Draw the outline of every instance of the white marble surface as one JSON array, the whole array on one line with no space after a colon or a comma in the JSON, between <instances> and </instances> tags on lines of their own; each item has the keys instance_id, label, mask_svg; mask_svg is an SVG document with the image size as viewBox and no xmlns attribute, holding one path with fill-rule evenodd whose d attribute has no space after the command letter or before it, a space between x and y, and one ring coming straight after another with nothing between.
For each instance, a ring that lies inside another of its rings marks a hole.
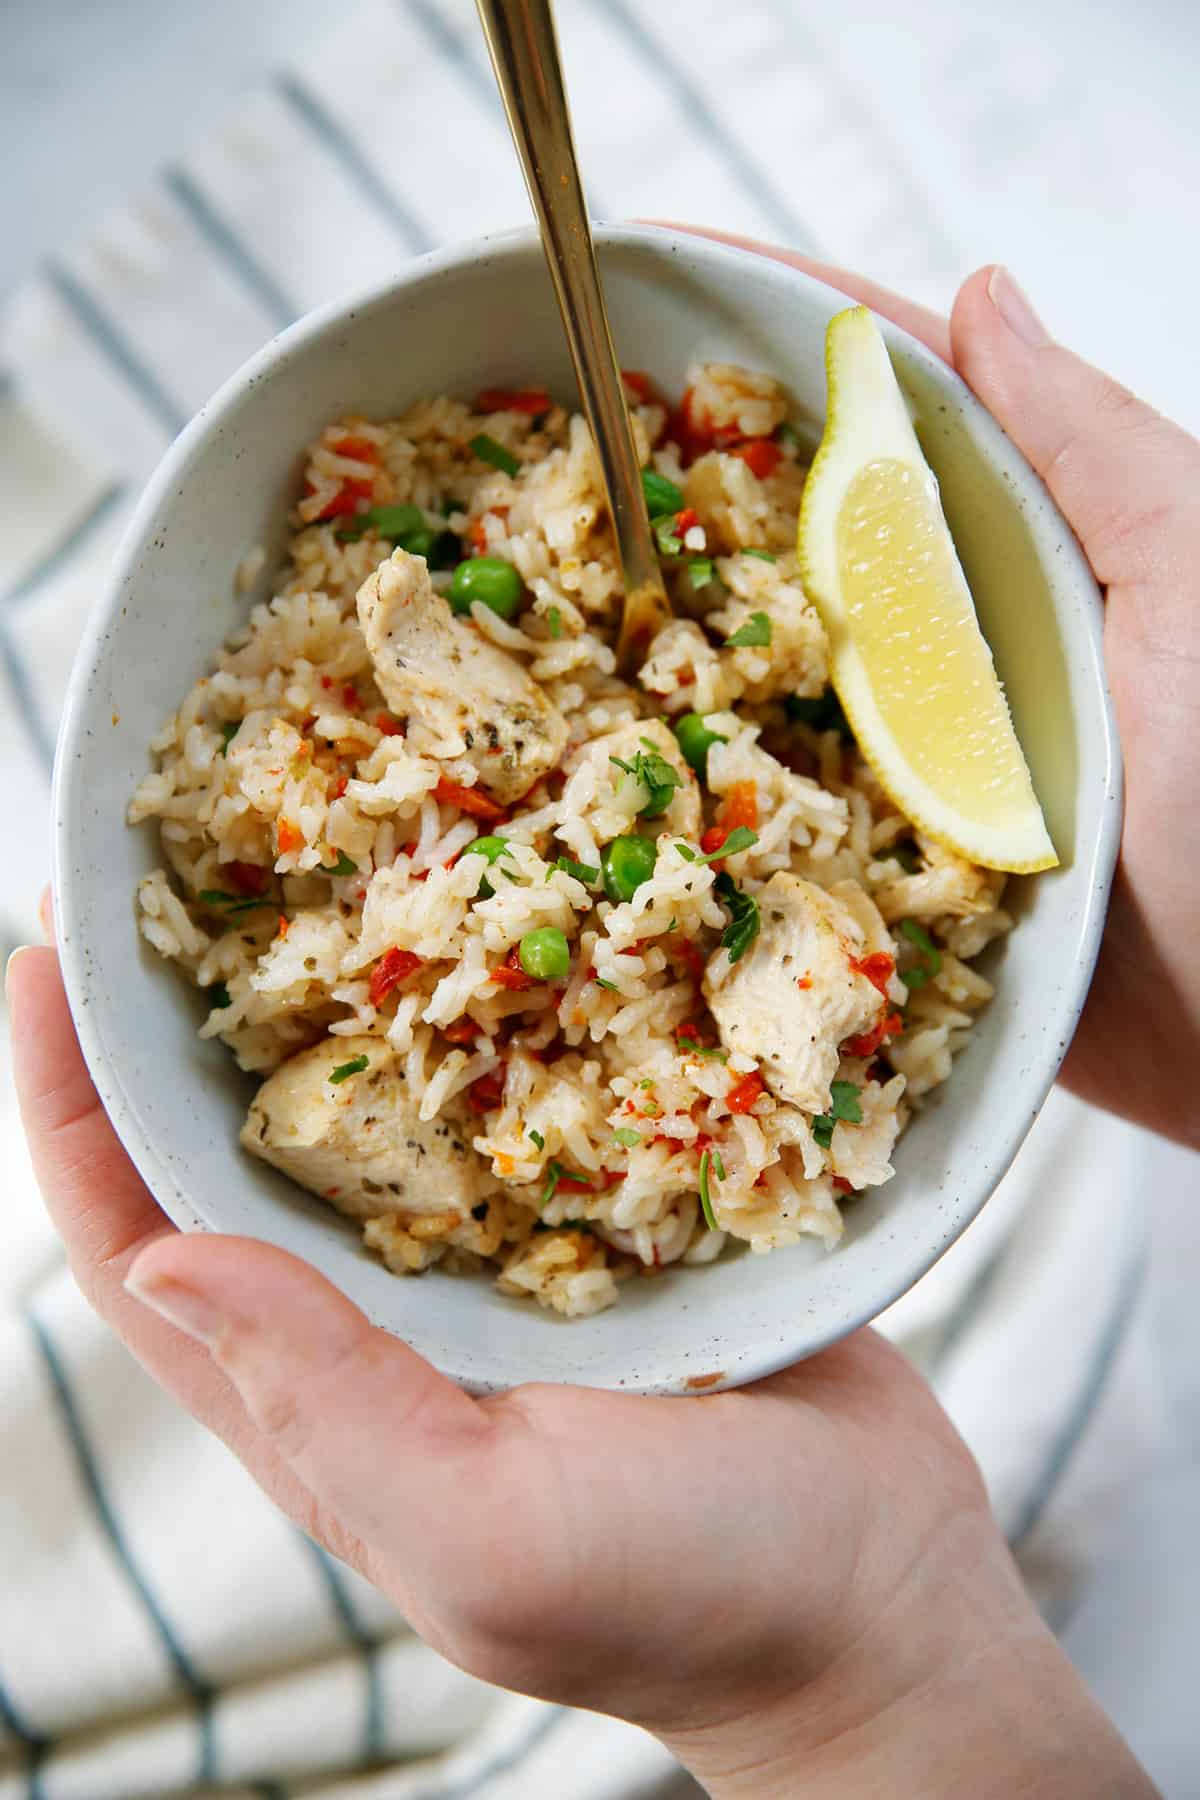
<instances>
[{"instance_id":1,"label":"white marble surface","mask_svg":"<svg viewBox=\"0 0 1200 1800\"><path fill-rule=\"evenodd\" d=\"M1053 328L1192 427L1200 430L1200 361L1194 350L1200 242L1195 229L1195 70L1200 64L1200 10L1189 0L1152 0L1136 9L1120 0L1062 0L1053 7L1026 0L975 12L949 0L917 0L904 9L876 0L820 9L791 0L795 33L827 76L839 115L888 148L930 249L918 283L927 299L945 305L962 274L984 259L1003 258L1018 272ZM325 0L211 0L201 9L153 0L43 0L38 8L7 8L0 74L0 300L36 256L79 235L224 113L244 87L330 18ZM1200 1675L1200 1576L1193 1523L1200 1514L1200 1319L1193 1298L1200 1253L1200 1182L1196 1159L1179 1154L1145 1199L1155 1222L1150 1291L1163 1388L1174 1429L1163 1467L1129 1518L1125 1548L1098 1580L1067 1635L1072 1651L1168 1795L1200 1794L1191 1694ZM798 143L792 193L804 213L805 147ZM862 247L839 240L834 207L824 246L834 257ZM900 281L908 273L883 254L873 272ZM654 211L652 172L648 172L646 212ZM560 0L565 26L578 0Z\"/></svg>"}]
</instances>

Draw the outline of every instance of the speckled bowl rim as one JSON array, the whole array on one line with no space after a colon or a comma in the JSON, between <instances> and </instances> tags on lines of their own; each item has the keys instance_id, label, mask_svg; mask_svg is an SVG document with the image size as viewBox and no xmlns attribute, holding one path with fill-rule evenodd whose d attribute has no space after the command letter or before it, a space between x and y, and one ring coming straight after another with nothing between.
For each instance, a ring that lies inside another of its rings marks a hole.
<instances>
[{"instance_id":1,"label":"speckled bowl rim","mask_svg":"<svg viewBox=\"0 0 1200 1800\"><path fill-rule=\"evenodd\" d=\"M186 1230L223 1230L181 1194L158 1145L142 1128L136 1104L92 1006L94 976L84 953L71 857L72 839L87 793L86 759L79 754L91 680L126 581L138 561L167 492L186 478L193 457L248 388L311 340L390 300L396 293L476 261L526 255L537 236L528 227L473 239L412 259L399 275L311 311L269 341L220 386L170 445L150 478L117 548L103 595L92 609L72 669L58 739L53 778L53 872L57 942L68 999L87 1066L112 1124L142 1178L172 1221ZM1091 592L1097 601L1059 624L1071 638L1086 632L1101 701L1102 741L1088 746L1092 768L1099 771L1100 829L1075 860L1087 874L1087 897L1079 924L1075 987L1024 1073L1010 1129L1001 1143L993 1142L987 1170L971 1200L957 1199L951 1224L941 1240L906 1258L897 1253L891 1280L827 1330L806 1330L798 1316L794 1340L745 1351L707 1393L765 1377L840 1340L873 1319L910 1289L952 1246L982 1209L1015 1158L1057 1074L1083 1007L1100 945L1119 848L1123 807L1123 769L1103 657L1101 592L1071 528L1036 472L956 373L911 335L880 317L886 341L921 366L969 417L980 454L1011 487L1015 503L1033 503L1060 534L1058 574L1068 566L1072 585ZM767 270L823 297L843 298L839 290L793 267L717 240L660 226L600 226L595 233L599 245L669 254L684 248L695 261L736 264L743 273ZM491 1380L468 1355L461 1364L440 1355L437 1366L472 1392L486 1392L511 1383ZM630 1392L688 1394L686 1365L672 1382L633 1379L609 1384Z\"/></svg>"}]
</instances>

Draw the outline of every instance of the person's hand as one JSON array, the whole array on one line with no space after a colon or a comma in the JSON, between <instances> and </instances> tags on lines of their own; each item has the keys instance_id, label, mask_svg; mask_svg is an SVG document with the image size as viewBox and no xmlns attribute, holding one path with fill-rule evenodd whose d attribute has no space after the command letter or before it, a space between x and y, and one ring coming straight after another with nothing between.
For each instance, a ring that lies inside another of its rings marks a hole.
<instances>
[{"instance_id":1,"label":"person's hand","mask_svg":"<svg viewBox=\"0 0 1200 1800\"><path fill-rule=\"evenodd\" d=\"M1200 442L1050 338L1011 276L1001 267L984 268L963 284L948 323L871 285L792 253L711 233L814 273L898 322L956 368L1046 482L1077 536L1106 595L1105 657L1126 769L1126 807L1120 861L1102 948L1086 1009L1063 1070L1063 1081L1087 1100L1189 1145L1200 1148L1200 1099L1194 1074L1200 1063L1200 528Z\"/></svg>"},{"instance_id":2,"label":"person's hand","mask_svg":"<svg viewBox=\"0 0 1200 1800\"><path fill-rule=\"evenodd\" d=\"M21 1100L39 1178L83 1290L153 1375L228 1443L289 1515L393 1597L428 1641L475 1674L547 1697L611 1712L655 1730L718 1795L838 1794L1132 1796L1152 1791L1037 1619L989 1512L974 1464L919 1377L869 1331L780 1375L734 1393L670 1402L556 1387L530 1387L477 1403L364 1317L312 1269L262 1243L174 1233L125 1158L82 1067L52 951L20 952L8 979ZM1054 420L1082 416L1067 378L1082 366L1009 330L981 275L968 284L954 312L955 360L992 402L1014 392L1054 452ZM947 353L951 342L939 320L838 272L818 270ZM1157 899L1152 863L1139 853L1124 882L1154 944L1176 901ZM1195 991L1167 972L1158 995L1195 1034ZM1035 411L1031 360L1041 355L1050 421ZM1143 1030L1140 996L1121 1043ZM1035 441L1000 415L1028 453ZM1109 527L1110 549L1132 539Z\"/></svg>"}]
</instances>

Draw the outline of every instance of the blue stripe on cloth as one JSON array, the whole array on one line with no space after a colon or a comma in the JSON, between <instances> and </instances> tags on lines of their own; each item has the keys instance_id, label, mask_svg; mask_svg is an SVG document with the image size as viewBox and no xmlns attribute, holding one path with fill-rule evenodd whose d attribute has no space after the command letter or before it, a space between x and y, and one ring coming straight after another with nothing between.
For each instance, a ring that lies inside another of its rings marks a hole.
<instances>
[{"instance_id":1,"label":"blue stripe on cloth","mask_svg":"<svg viewBox=\"0 0 1200 1800\"><path fill-rule=\"evenodd\" d=\"M384 1756L386 1738L382 1687L378 1656L380 1640L360 1619L335 1559L322 1547L301 1531L300 1539L314 1560L329 1593L332 1604L347 1637L363 1656L366 1700L364 1720L364 1761L378 1761Z\"/></svg>"},{"instance_id":2,"label":"blue stripe on cloth","mask_svg":"<svg viewBox=\"0 0 1200 1800\"><path fill-rule=\"evenodd\" d=\"M553 1707L549 1712L539 1715L526 1735L515 1744L500 1752L472 1775L416 1793L410 1800L466 1800L483 1792L485 1786L495 1778L520 1766L567 1718L567 1708Z\"/></svg>"},{"instance_id":3,"label":"blue stripe on cloth","mask_svg":"<svg viewBox=\"0 0 1200 1800\"><path fill-rule=\"evenodd\" d=\"M18 1739L24 1748L26 1757L25 1770L28 1800L45 1800L45 1790L41 1774L42 1765L50 1746L50 1740L34 1730L18 1711L2 1682L0 1682L0 1718L10 1735Z\"/></svg>"},{"instance_id":4,"label":"blue stripe on cloth","mask_svg":"<svg viewBox=\"0 0 1200 1800\"><path fill-rule=\"evenodd\" d=\"M300 309L261 264L192 178L183 169L171 168L163 176L164 185L207 243L240 283L259 303L278 329L286 328L298 315Z\"/></svg>"},{"instance_id":5,"label":"blue stripe on cloth","mask_svg":"<svg viewBox=\"0 0 1200 1800\"><path fill-rule=\"evenodd\" d=\"M704 92L680 67L676 59L663 52L627 0L591 0L616 24L639 55L656 73L662 85L672 93L684 119L712 145L745 190L788 243L802 247L812 242L812 232L792 209L714 112Z\"/></svg>"},{"instance_id":6,"label":"blue stripe on cloth","mask_svg":"<svg viewBox=\"0 0 1200 1800\"><path fill-rule=\"evenodd\" d=\"M1066 1468L1090 1424L1104 1392L1142 1289L1149 1258L1144 1241L1129 1258L1086 1376L1064 1424L1046 1456L1008 1537L1016 1551L1039 1523L1053 1499Z\"/></svg>"},{"instance_id":7,"label":"blue stripe on cloth","mask_svg":"<svg viewBox=\"0 0 1200 1800\"><path fill-rule=\"evenodd\" d=\"M0 616L0 665L4 668L13 691L17 713L37 757L48 773L52 770L54 757L54 736L44 720L31 683L7 622Z\"/></svg>"},{"instance_id":8,"label":"blue stripe on cloth","mask_svg":"<svg viewBox=\"0 0 1200 1800\"><path fill-rule=\"evenodd\" d=\"M340 165L362 194L401 236L415 254L432 249L434 241L421 223L385 182L358 143L311 92L291 74L276 76L276 87L284 99Z\"/></svg>"},{"instance_id":9,"label":"blue stripe on cloth","mask_svg":"<svg viewBox=\"0 0 1200 1800\"><path fill-rule=\"evenodd\" d=\"M149 367L136 352L124 334L81 282L66 269L54 261L42 265L45 279L108 362L123 378L130 388L171 437L177 436L187 419Z\"/></svg>"},{"instance_id":10,"label":"blue stripe on cloth","mask_svg":"<svg viewBox=\"0 0 1200 1800\"><path fill-rule=\"evenodd\" d=\"M120 1567L159 1636L167 1656L182 1686L189 1691L196 1705L198 1729L197 1784L214 1783L217 1777L212 1715L213 1687L200 1676L180 1643L133 1556L104 1487L63 1362L44 1323L30 1309L26 1316L32 1335L42 1357L61 1412L63 1424L78 1465L80 1476L116 1563Z\"/></svg>"},{"instance_id":11,"label":"blue stripe on cloth","mask_svg":"<svg viewBox=\"0 0 1200 1800\"><path fill-rule=\"evenodd\" d=\"M30 598L65 567L84 545L86 541L111 514L126 492L125 484L116 482L106 488L80 519L70 525L66 533L44 554L27 574L0 596L0 609L14 608Z\"/></svg>"}]
</instances>

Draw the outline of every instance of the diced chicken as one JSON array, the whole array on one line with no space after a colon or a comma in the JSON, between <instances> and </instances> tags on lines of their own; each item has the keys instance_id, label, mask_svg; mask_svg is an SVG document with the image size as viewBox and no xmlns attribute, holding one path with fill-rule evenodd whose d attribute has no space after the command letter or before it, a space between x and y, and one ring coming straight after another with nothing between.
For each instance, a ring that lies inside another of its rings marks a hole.
<instances>
[{"instance_id":1,"label":"diced chicken","mask_svg":"<svg viewBox=\"0 0 1200 1800\"><path fill-rule=\"evenodd\" d=\"M699 786L670 729L658 719L633 720L579 747L564 763L569 775L588 764L595 775L595 797L588 817L600 843L630 829L640 809L650 798L644 785L616 766L612 759L632 765L640 752L647 756L656 751L682 779L664 813L647 823L656 831L661 830L696 841L701 828L702 810ZM572 791L568 788L563 805L569 805Z\"/></svg>"},{"instance_id":2,"label":"diced chicken","mask_svg":"<svg viewBox=\"0 0 1200 1800\"><path fill-rule=\"evenodd\" d=\"M855 965L865 951L863 930L845 904L811 883L787 872L776 873L758 895L761 922L758 937L722 982L706 976L705 991L726 1048L754 1056L775 1094L808 1112L825 1112L830 1104L830 1084L837 1071L841 1041L869 1029L879 1017L884 996Z\"/></svg>"},{"instance_id":3,"label":"diced chicken","mask_svg":"<svg viewBox=\"0 0 1200 1800\"><path fill-rule=\"evenodd\" d=\"M285 1061L258 1090L241 1133L242 1145L351 1217L366 1218L386 1213L435 1214L451 1209L467 1213L479 1198L480 1165L470 1149L469 1134L445 1116L422 1123L417 1102L408 1093L402 1061L383 1038L364 1036L330 1037ZM330 1077L341 1067L365 1057L368 1065L335 1083Z\"/></svg>"},{"instance_id":4,"label":"diced chicken","mask_svg":"<svg viewBox=\"0 0 1200 1800\"><path fill-rule=\"evenodd\" d=\"M392 710L401 716L415 716L440 742L456 744L443 754L464 757L478 769L481 785L503 806L515 802L559 762L567 739L567 722L513 656L487 641L471 623L452 616L445 600L433 590L424 560L398 549L365 580L357 596L358 613L378 685Z\"/></svg>"}]
</instances>

